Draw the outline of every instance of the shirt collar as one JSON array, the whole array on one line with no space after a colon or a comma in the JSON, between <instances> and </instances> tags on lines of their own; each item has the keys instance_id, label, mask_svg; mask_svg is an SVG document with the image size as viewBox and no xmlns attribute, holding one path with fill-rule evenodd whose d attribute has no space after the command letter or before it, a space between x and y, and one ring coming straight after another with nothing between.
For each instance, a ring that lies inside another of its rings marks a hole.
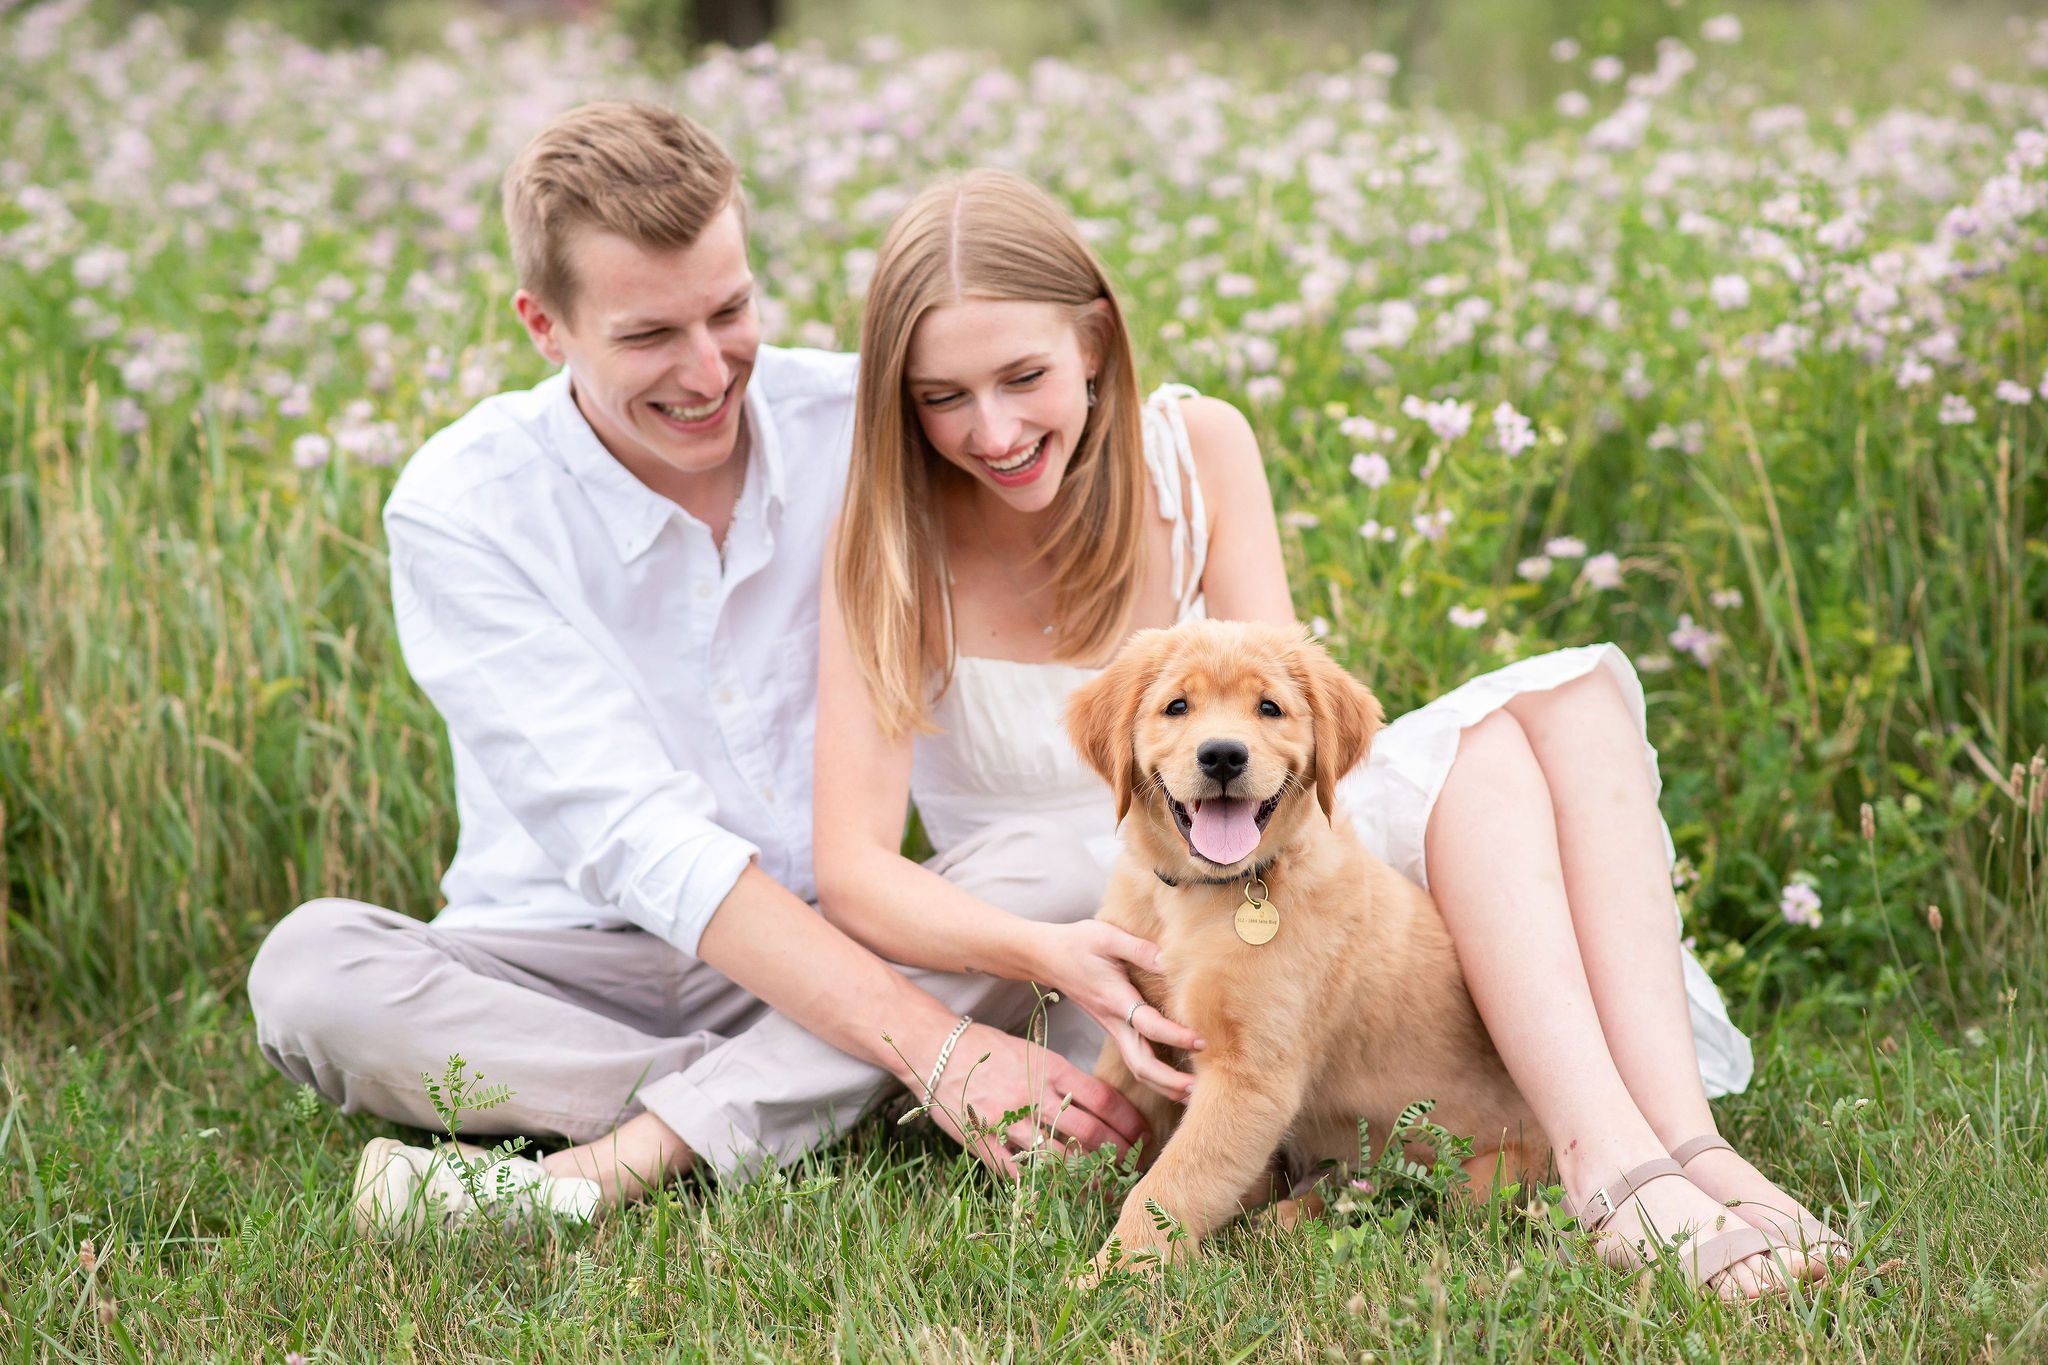
<instances>
[{"instance_id":1,"label":"shirt collar","mask_svg":"<svg viewBox=\"0 0 2048 1365\"><path fill-rule=\"evenodd\" d=\"M747 480L751 483L757 468L765 477L764 488L768 506L779 511L785 500L785 462L777 428L770 410L768 399L761 384L758 366L749 379L744 398L751 463Z\"/></svg>"},{"instance_id":2,"label":"shirt collar","mask_svg":"<svg viewBox=\"0 0 2048 1365\"><path fill-rule=\"evenodd\" d=\"M630 562L646 551L672 516L689 516L680 507L647 487L608 451L576 404L566 367L542 382L549 425L569 471L590 498L622 563ZM779 512L785 496L784 460L767 401L757 385L750 381L744 398L750 459L735 509L735 520L751 512L757 483L764 480L767 505Z\"/></svg>"}]
</instances>

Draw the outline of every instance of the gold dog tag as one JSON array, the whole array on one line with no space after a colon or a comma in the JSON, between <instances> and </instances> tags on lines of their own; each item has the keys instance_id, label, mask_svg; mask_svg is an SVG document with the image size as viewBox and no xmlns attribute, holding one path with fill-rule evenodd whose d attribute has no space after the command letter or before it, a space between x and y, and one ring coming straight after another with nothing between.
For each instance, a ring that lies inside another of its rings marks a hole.
<instances>
[{"instance_id":1,"label":"gold dog tag","mask_svg":"<svg viewBox=\"0 0 2048 1365\"><path fill-rule=\"evenodd\" d=\"M1234 926L1238 937L1247 944L1257 946L1270 942L1278 933L1280 918L1277 908L1264 897L1267 889L1262 879L1254 878L1246 883L1244 890L1245 900L1235 911Z\"/></svg>"}]
</instances>

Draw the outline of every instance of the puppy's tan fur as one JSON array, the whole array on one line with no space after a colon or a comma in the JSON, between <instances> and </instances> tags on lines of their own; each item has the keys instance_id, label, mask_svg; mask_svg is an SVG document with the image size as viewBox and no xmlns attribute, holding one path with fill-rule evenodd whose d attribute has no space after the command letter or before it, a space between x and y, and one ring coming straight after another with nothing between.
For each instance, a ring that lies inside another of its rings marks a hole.
<instances>
[{"instance_id":1,"label":"puppy's tan fur","mask_svg":"<svg viewBox=\"0 0 2048 1365\"><path fill-rule=\"evenodd\" d=\"M1155 1200L1187 1233L1191 1244L1267 1192L1269 1166L1278 1152L1299 1172L1325 1159L1356 1160L1359 1117L1383 1144L1402 1105L1434 1098L1436 1122L1475 1139L1474 1185L1541 1175L1549 1147L1502 1064L1472 1004L1440 915L1427 894L1366 851L1334 804L1335 782L1364 756L1384 714L1373 695L1298 631L1245 623L1199 622L1133 636L1106 671L1070 698L1066 725L1080 753L1113 787L1125 843L1100 916L1160 946L1165 975L1142 974L1137 984L1148 1001L1194 1030L1208 1045L1192 1059L1198 1083L1185 1111L1135 1080L1113 1042L1105 1045L1096 1072L1140 1107L1164 1147L1125 1202L1113 1234L1126 1254L1169 1250L1146 1205ZM1251 762L1226 795L1284 794L1250 856L1226 868L1194 856L1166 801L1208 794L1195 751L1215 738L1245 742ZM1241 942L1233 927L1249 870L1260 864L1269 899L1281 914L1278 936L1260 947ZM1187 701L1186 714L1166 714L1175 699ZM1262 700L1278 705L1279 717L1260 713Z\"/></svg>"}]
</instances>

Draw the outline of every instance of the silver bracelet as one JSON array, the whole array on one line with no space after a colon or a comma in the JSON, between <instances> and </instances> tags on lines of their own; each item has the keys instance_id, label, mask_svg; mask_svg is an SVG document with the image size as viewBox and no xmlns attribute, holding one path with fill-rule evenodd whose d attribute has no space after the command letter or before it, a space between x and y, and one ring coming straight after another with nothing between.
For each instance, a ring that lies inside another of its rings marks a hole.
<instances>
[{"instance_id":1,"label":"silver bracelet","mask_svg":"<svg viewBox=\"0 0 2048 1365\"><path fill-rule=\"evenodd\" d=\"M963 1014L940 1050L925 1089L922 1104L927 1107L933 1104L937 1087L954 1048L968 1026L973 1022L971 1016Z\"/></svg>"}]
</instances>

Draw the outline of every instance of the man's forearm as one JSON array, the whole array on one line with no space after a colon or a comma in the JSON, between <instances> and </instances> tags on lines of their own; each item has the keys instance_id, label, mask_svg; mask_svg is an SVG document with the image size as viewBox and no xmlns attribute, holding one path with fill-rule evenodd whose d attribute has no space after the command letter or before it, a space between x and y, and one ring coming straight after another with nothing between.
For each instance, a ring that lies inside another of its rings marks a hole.
<instances>
[{"instance_id":1,"label":"man's forearm","mask_svg":"<svg viewBox=\"0 0 2048 1365\"><path fill-rule=\"evenodd\" d=\"M884 1068L916 1092L956 1019L949 1009L833 925L756 866L749 866L716 910L698 942L698 956L734 982L831 1045Z\"/></svg>"}]
</instances>

